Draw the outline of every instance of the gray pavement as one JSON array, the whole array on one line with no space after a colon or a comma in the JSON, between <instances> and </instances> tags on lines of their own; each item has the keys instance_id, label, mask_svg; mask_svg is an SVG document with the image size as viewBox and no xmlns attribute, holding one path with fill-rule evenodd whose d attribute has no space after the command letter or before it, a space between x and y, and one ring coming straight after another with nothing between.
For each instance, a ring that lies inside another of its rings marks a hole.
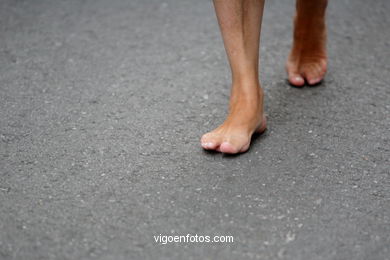
<instances>
[{"instance_id":1,"label":"gray pavement","mask_svg":"<svg viewBox=\"0 0 390 260\"><path fill-rule=\"evenodd\" d=\"M0 259L290 259L303 260L328 259L381 260L390 259L390 182L389 178L390 76L390 1L339 0L330 2L328 15L330 68L325 83L317 87L291 88L285 81L284 63L291 41L291 23L294 7L293 0L267 1L263 25L261 56L261 80L266 92L266 109L269 121L269 132L255 139L250 152L237 157L203 152L198 143L200 135L221 123L226 113L229 91L229 71L211 2L207 0L138 0L30 1L0 0ZM234 243L156 243L153 236L160 235L232 235Z\"/></svg>"}]
</instances>

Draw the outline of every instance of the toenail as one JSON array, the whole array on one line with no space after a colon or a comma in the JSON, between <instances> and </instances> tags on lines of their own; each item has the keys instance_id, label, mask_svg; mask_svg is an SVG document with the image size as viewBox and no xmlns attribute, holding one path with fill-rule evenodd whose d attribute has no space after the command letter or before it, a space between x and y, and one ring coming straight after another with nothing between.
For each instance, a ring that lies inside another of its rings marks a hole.
<instances>
[{"instance_id":1,"label":"toenail","mask_svg":"<svg viewBox=\"0 0 390 260\"><path fill-rule=\"evenodd\" d=\"M212 145L212 143L208 142L204 143L202 143L202 146L207 147L211 147Z\"/></svg>"},{"instance_id":2,"label":"toenail","mask_svg":"<svg viewBox=\"0 0 390 260\"><path fill-rule=\"evenodd\" d=\"M302 80L302 78L297 76L296 78L295 76L295 80L300 81Z\"/></svg>"},{"instance_id":3,"label":"toenail","mask_svg":"<svg viewBox=\"0 0 390 260\"><path fill-rule=\"evenodd\" d=\"M308 83L313 84L317 84L315 83L319 82L319 79L313 79L308 81L310 82Z\"/></svg>"}]
</instances>

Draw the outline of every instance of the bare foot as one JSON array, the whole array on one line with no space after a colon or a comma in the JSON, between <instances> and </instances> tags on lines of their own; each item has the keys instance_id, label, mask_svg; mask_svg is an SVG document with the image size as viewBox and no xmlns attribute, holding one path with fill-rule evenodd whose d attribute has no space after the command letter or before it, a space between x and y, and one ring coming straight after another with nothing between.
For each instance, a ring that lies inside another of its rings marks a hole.
<instances>
[{"instance_id":1,"label":"bare foot","mask_svg":"<svg viewBox=\"0 0 390 260\"><path fill-rule=\"evenodd\" d=\"M241 153L247 151L249 148L252 135L256 132L263 133L266 128L266 119L263 110L263 93L258 83L256 87L251 86L246 88L242 86L233 86L233 89L230 101L230 106L229 113L224 123L214 130L202 136L201 141L202 147L207 150L213 150L225 153L232 154Z\"/></svg>"},{"instance_id":2,"label":"bare foot","mask_svg":"<svg viewBox=\"0 0 390 260\"><path fill-rule=\"evenodd\" d=\"M291 84L299 87L304 85L305 81L310 85L319 84L322 80L326 72L327 68L326 39L325 11L326 7L326 1L313 1L313 3L317 3L316 6L304 6L304 4L297 5L297 13L294 22L294 36L293 45L286 64L286 68L288 75L288 79Z\"/></svg>"}]
</instances>

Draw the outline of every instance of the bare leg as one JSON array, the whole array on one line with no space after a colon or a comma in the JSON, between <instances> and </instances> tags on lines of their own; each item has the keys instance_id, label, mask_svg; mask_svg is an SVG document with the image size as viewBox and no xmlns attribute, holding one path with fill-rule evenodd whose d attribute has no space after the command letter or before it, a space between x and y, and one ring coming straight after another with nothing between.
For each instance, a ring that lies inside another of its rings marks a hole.
<instances>
[{"instance_id":1,"label":"bare leg","mask_svg":"<svg viewBox=\"0 0 390 260\"><path fill-rule=\"evenodd\" d=\"M289 82L293 85L298 86L303 86L306 80L307 83L311 85L321 82L326 72L327 68L326 39L326 31L325 16L327 4L327 0L297 0L296 5L296 14L294 22L294 36L293 45L288 59L286 65L286 69L288 73Z\"/></svg>"},{"instance_id":2,"label":"bare leg","mask_svg":"<svg viewBox=\"0 0 390 260\"><path fill-rule=\"evenodd\" d=\"M229 111L229 113L223 124L211 132L204 135L201 139L202 147L205 149L219 151L225 153L238 153L247 151L249 147L252 134L257 131L260 132L264 131L266 127L266 121L263 111L263 92L259 83L258 74L259 44L264 0L214 0L214 4L218 20L222 34L226 51L230 64L232 75L232 84Z\"/></svg>"}]
</instances>

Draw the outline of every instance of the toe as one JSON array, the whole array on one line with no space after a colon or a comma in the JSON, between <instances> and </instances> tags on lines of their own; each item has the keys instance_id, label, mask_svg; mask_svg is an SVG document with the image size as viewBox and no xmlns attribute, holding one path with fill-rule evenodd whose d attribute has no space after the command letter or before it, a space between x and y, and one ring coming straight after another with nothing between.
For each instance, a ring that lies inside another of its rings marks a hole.
<instances>
[{"instance_id":1,"label":"toe","mask_svg":"<svg viewBox=\"0 0 390 260\"><path fill-rule=\"evenodd\" d=\"M311 85L315 85L321 82L322 80L322 78L316 77L317 78L309 79L308 80L308 84Z\"/></svg>"},{"instance_id":2,"label":"toe","mask_svg":"<svg viewBox=\"0 0 390 260\"><path fill-rule=\"evenodd\" d=\"M223 142L220 146L219 148L220 152L230 154L235 154L239 152L239 149L238 149L228 142Z\"/></svg>"},{"instance_id":3,"label":"toe","mask_svg":"<svg viewBox=\"0 0 390 260\"><path fill-rule=\"evenodd\" d=\"M225 138L219 147L219 150L223 153L231 154L235 154L247 151L249 147L250 143L250 136L248 141L248 136L240 135L233 135L226 138Z\"/></svg>"},{"instance_id":4,"label":"toe","mask_svg":"<svg viewBox=\"0 0 390 260\"><path fill-rule=\"evenodd\" d=\"M309 64L303 68L302 74L303 74L306 80L309 85L314 85L319 83L323 80L326 70L326 65L324 66L320 63L317 63L313 64Z\"/></svg>"},{"instance_id":5,"label":"toe","mask_svg":"<svg viewBox=\"0 0 390 260\"><path fill-rule=\"evenodd\" d=\"M309 85L313 85L317 84L321 82L323 78L323 75L317 70L311 70L307 72L306 71L305 76L306 80Z\"/></svg>"},{"instance_id":6,"label":"toe","mask_svg":"<svg viewBox=\"0 0 390 260\"><path fill-rule=\"evenodd\" d=\"M301 87L303 86L305 82L304 79L299 73L295 65L294 65L290 62L289 61L286 65L286 69L288 74L288 80L290 84L297 87Z\"/></svg>"},{"instance_id":7,"label":"toe","mask_svg":"<svg viewBox=\"0 0 390 260\"><path fill-rule=\"evenodd\" d=\"M203 135L201 139L201 145L204 149L209 150L216 150L219 146L221 142L220 140L221 138L217 135L212 133L208 133L204 135Z\"/></svg>"},{"instance_id":8,"label":"toe","mask_svg":"<svg viewBox=\"0 0 390 260\"><path fill-rule=\"evenodd\" d=\"M290 74L288 78L289 83L294 86L298 87L302 87L304 84L304 79L301 75L297 74Z\"/></svg>"}]
</instances>

